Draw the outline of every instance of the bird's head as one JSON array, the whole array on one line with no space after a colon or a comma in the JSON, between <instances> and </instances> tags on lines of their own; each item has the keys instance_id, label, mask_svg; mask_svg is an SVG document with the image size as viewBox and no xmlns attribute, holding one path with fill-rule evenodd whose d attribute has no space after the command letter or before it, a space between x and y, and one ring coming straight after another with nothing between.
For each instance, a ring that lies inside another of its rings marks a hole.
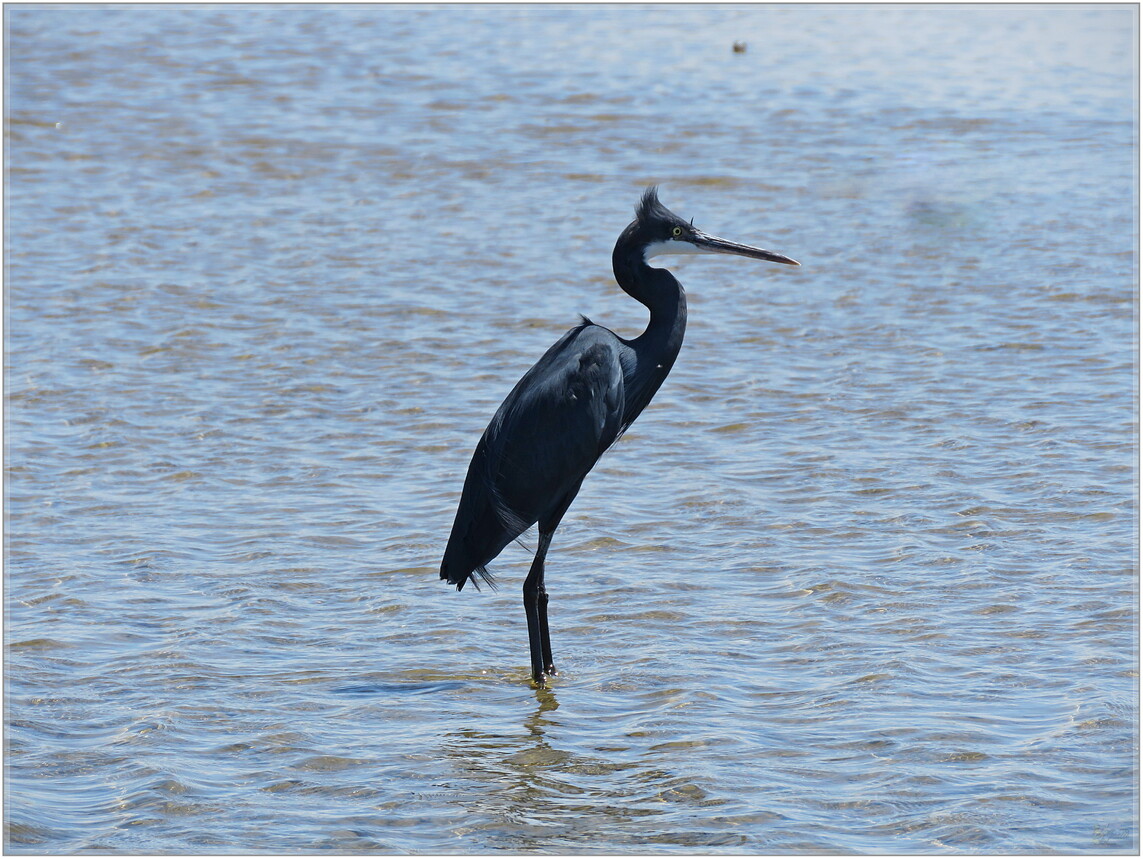
<instances>
[{"instance_id":1,"label":"bird's head","mask_svg":"<svg viewBox=\"0 0 1143 859\"><path fill-rule=\"evenodd\" d=\"M667 209L658 199L656 186L652 186L646 189L636 210L636 217L620 238L620 244L639 252L644 263L656 256L667 254L693 254L706 253L729 254L796 266L798 262L781 254L733 242L704 233L689 222Z\"/></svg>"}]
</instances>

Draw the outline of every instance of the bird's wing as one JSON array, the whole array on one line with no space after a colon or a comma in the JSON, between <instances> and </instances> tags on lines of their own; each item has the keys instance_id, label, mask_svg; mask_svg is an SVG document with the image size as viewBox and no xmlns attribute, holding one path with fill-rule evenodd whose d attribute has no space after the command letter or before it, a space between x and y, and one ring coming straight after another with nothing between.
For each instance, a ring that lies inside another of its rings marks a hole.
<instances>
[{"instance_id":1,"label":"bird's wing","mask_svg":"<svg viewBox=\"0 0 1143 859\"><path fill-rule=\"evenodd\" d=\"M558 521L593 465L620 433L624 399L620 341L612 332L593 324L584 324L568 332L530 369L510 393L485 432L487 477L499 515L505 524L523 530L535 522Z\"/></svg>"}]
</instances>

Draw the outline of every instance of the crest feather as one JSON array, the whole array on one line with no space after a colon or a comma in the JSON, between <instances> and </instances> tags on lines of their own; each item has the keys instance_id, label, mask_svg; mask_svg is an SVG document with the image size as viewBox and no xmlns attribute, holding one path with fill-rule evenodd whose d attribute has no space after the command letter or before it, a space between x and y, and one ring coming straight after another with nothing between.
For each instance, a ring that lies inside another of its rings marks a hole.
<instances>
[{"instance_id":1,"label":"crest feather","mask_svg":"<svg viewBox=\"0 0 1143 859\"><path fill-rule=\"evenodd\" d=\"M643 222L655 216L661 217L665 214L669 214L668 210L662 205L657 196L658 185L651 185L646 188L638 205L635 211L637 220Z\"/></svg>"}]
</instances>

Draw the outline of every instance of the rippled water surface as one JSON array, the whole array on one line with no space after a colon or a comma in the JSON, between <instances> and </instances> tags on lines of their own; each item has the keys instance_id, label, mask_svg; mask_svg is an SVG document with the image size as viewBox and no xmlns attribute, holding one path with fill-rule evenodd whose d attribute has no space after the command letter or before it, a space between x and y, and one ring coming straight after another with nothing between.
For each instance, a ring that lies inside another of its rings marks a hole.
<instances>
[{"instance_id":1,"label":"rippled water surface","mask_svg":"<svg viewBox=\"0 0 1143 859\"><path fill-rule=\"evenodd\" d=\"M715 852L1136 852L1137 846L1136 6L696 6L644 7L6 7L6 846L12 852L504 851ZM592 474L557 534L547 566L559 681L533 690L519 590L530 552L513 544L495 564L502 589L456 593L436 577L471 448L515 379L583 312L631 337L646 313L613 285L609 253L644 185L654 181L667 205L712 232L799 258L797 270L726 257L672 258L692 304L687 344L657 400Z\"/></svg>"}]
</instances>

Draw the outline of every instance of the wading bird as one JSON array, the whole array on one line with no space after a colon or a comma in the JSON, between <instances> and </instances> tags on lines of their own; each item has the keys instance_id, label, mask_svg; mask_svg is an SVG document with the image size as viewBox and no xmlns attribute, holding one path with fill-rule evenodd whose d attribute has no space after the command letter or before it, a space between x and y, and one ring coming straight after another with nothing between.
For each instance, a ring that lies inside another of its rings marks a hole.
<instances>
[{"instance_id":1,"label":"wading bird","mask_svg":"<svg viewBox=\"0 0 1143 859\"><path fill-rule=\"evenodd\" d=\"M544 583L544 563L552 536L594 464L644 410L670 371L682 344L687 317L685 291L670 271L650 266L652 257L672 253L721 253L798 266L789 257L707 235L660 204L654 185L643 193L634 221L620 234L611 257L618 286L651 311L647 329L630 341L586 319L562 336L517 383L490 421L473 454L439 574L459 590L478 573L489 585L495 585L486 565L531 525L538 523L538 545L523 590L534 681L543 686L547 675L555 675L547 618L548 597Z\"/></svg>"}]
</instances>

